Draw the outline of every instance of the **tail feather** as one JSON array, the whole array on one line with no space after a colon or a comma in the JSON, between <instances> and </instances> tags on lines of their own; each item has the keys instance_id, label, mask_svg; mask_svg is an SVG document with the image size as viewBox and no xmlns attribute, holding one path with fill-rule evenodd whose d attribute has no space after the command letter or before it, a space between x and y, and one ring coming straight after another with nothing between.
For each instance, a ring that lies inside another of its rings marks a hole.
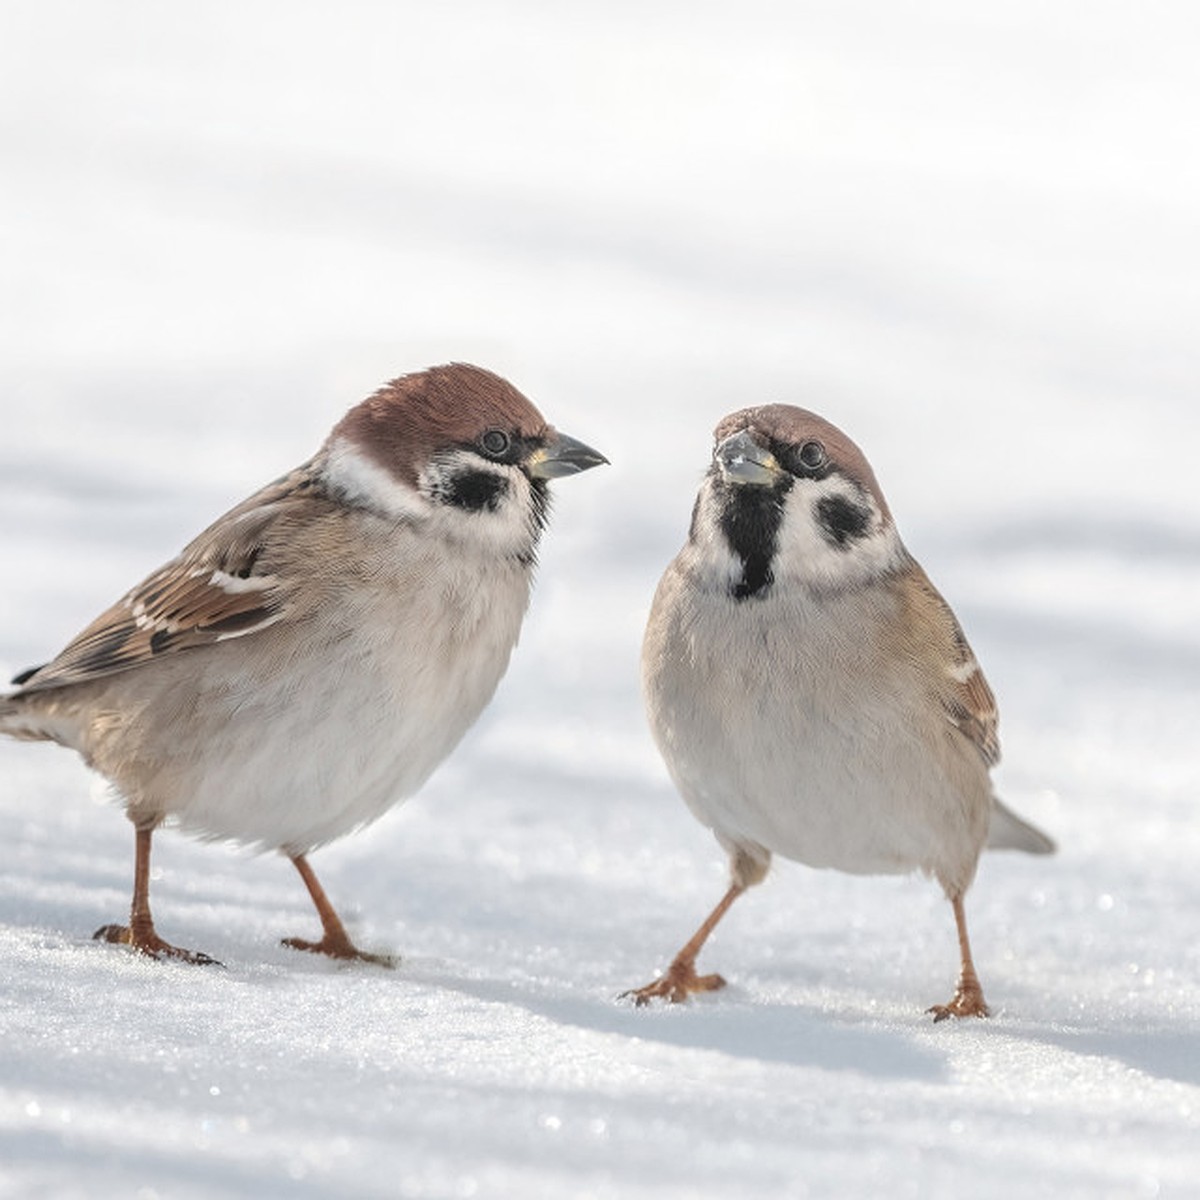
<instances>
[{"instance_id":1,"label":"tail feather","mask_svg":"<svg viewBox=\"0 0 1200 1200\"><path fill-rule=\"evenodd\" d=\"M0 734L4 734L20 740L54 740L52 735L46 730L44 719L40 718L15 696L0 696Z\"/></svg>"},{"instance_id":2,"label":"tail feather","mask_svg":"<svg viewBox=\"0 0 1200 1200\"><path fill-rule=\"evenodd\" d=\"M0 696L0 732L16 738L35 740L42 736L34 732L30 726L30 713L20 698L20 690ZM19 672L11 681L13 687L20 689L24 684L41 670L41 666L35 666Z\"/></svg>"},{"instance_id":3,"label":"tail feather","mask_svg":"<svg viewBox=\"0 0 1200 1200\"><path fill-rule=\"evenodd\" d=\"M1039 855L1047 855L1056 852L1056 844L1050 837L1016 814L998 799L994 798L987 848L992 849L1011 849Z\"/></svg>"}]
</instances>

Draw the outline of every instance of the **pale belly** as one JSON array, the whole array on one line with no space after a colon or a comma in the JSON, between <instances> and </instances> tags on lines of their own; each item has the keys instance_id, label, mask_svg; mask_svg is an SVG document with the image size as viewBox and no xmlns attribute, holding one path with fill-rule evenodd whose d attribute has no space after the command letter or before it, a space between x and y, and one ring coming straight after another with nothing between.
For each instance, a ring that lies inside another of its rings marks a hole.
<instances>
[{"instance_id":1,"label":"pale belly","mask_svg":"<svg viewBox=\"0 0 1200 1200\"><path fill-rule=\"evenodd\" d=\"M730 639L727 619L706 624L705 612L688 611L682 620L666 623L661 642L647 645L644 680L653 731L674 780L695 816L729 844L759 847L808 865L858 873L930 871L952 886L969 880L986 833L991 796L986 774L971 747L955 745L955 731L937 710L923 711L904 701L914 687L902 664L881 663L868 640L798 638L797 621L773 623L766 608L750 613L754 636ZM846 684L852 672L870 668L877 684L868 694ZM930 739L943 739L945 754L930 755Z\"/></svg>"},{"instance_id":2,"label":"pale belly","mask_svg":"<svg viewBox=\"0 0 1200 1200\"><path fill-rule=\"evenodd\" d=\"M875 739L855 736L851 729L833 737L827 728L819 734L820 749L812 740L814 722L788 705L752 702L738 713L705 714L712 719L692 717L700 748L681 755L674 746L664 751L672 775L690 808L703 823L733 843L752 844L807 865L858 873L904 873L919 869L936 871L945 855L944 836L957 832L965 846L955 857L975 853L966 845L980 838L970 831L969 805L945 778L900 738ZM744 735L738 728L774 711L778 717L775 727L788 729L787 741L767 751L756 734ZM671 747L670 735L661 740Z\"/></svg>"},{"instance_id":3,"label":"pale belly","mask_svg":"<svg viewBox=\"0 0 1200 1200\"><path fill-rule=\"evenodd\" d=\"M313 661L318 648L303 630L271 660L245 659L235 641L223 645L229 668L213 675L221 681L197 687L182 661L136 724L109 739L95 765L115 782L135 819L164 818L199 836L304 853L370 822L416 791L459 741L490 700L508 664L527 601L528 585L522 578L514 586L482 588L462 598L429 597L429 619L415 619L410 604L391 624L351 622ZM185 720L201 753L168 753L148 762L143 734L148 726L171 720ZM249 674L236 709L228 703L229 679L239 681L239 671ZM136 774L124 769L136 761Z\"/></svg>"}]
</instances>

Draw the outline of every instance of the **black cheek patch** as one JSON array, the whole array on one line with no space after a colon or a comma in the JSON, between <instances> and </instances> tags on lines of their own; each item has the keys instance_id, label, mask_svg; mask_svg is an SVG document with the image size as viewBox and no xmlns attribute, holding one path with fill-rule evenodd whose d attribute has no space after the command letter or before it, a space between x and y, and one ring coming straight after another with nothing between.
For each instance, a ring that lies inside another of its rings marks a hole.
<instances>
[{"instance_id":1,"label":"black cheek patch","mask_svg":"<svg viewBox=\"0 0 1200 1200\"><path fill-rule=\"evenodd\" d=\"M466 511L478 512L483 510L496 511L508 491L509 483L505 478L492 472L476 471L466 471L454 475L443 493L443 500Z\"/></svg>"},{"instance_id":2,"label":"black cheek patch","mask_svg":"<svg viewBox=\"0 0 1200 1200\"><path fill-rule=\"evenodd\" d=\"M833 496L821 499L817 505L817 516L824 536L828 542L840 548L846 548L850 543L863 537L868 530L871 520L870 510L842 496Z\"/></svg>"}]
</instances>

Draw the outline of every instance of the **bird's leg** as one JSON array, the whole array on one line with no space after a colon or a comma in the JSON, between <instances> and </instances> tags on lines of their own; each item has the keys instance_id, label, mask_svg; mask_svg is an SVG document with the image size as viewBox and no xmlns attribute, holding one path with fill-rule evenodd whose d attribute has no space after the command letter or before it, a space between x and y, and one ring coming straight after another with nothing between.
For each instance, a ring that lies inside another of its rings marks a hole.
<instances>
[{"instance_id":1,"label":"bird's leg","mask_svg":"<svg viewBox=\"0 0 1200 1200\"><path fill-rule=\"evenodd\" d=\"M149 901L150 863L152 828L137 828L135 846L135 876L130 921L128 926L112 924L103 926L92 935L94 939L128 946L141 953L154 958L171 958L196 965L221 965L217 960L206 954L173 946L159 937L154 927Z\"/></svg>"},{"instance_id":2,"label":"bird's leg","mask_svg":"<svg viewBox=\"0 0 1200 1200\"><path fill-rule=\"evenodd\" d=\"M283 944L294 949L322 954L341 960L363 961L391 968L396 965L397 960L394 956L366 953L355 946L303 853L289 856L305 884L317 910L323 929L323 935L319 943L297 938L283 938Z\"/></svg>"},{"instance_id":3,"label":"bird's leg","mask_svg":"<svg viewBox=\"0 0 1200 1200\"><path fill-rule=\"evenodd\" d=\"M715 991L725 986L726 981L718 974L698 976L695 970L695 960L706 941L735 900L747 889L745 884L734 882L692 937L677 954L665 973L651 984L622 993L620 998L631 998L638 1007L646 1005L653 999L662 998L672 1003L682 1003L693 993Z\"/></svg>"},{"instance_id":4,"label":"bird's leg","mask_svg":"<svg viewBox=\"0 0 1200 1200\"><path fill-rule=\"evenodd\" d=\"M960 974L954 995L948 1004L932 1006L927 1012L934 1014L935 1023L951 1017L962 1017L966 1016L987 1017L989 1012L973 962L969 943L962 895L951 898L957 927L961 959Z\"/></svg>"}]
</instances>

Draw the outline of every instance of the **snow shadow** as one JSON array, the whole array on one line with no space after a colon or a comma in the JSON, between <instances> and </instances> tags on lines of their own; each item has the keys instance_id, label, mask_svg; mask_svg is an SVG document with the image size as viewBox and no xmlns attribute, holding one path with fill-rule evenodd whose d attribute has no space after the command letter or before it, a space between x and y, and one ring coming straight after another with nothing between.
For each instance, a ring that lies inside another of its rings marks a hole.
<instances>
[{"instance_id":1,"label":"snow shadow","mask_svg":"<svg viewBox=\"0 0 1200 1200\"><path fill-rule=\"evenodd\" d=\"M684 1006L640 1010L616 997L597 998L541 994L512 987L511 983L421 972L419 982L467 995L477 1000L514 1007L554 1023L595 1033L779 1065L810 1067L837 1072L852 1072L869 1077L937 1082L949 1078L944 1056L913 1044L905 1034L881 1028L834 1022L826 1011L815 1016L793 1005L761 1003L743 1004L701 999Z\"/></svg>"},{"instance_id":2,"label":"snow shadow","mask_svg":"<svg viewBox=\"0 0 1200 1200\"><path fill-rule=\"evenodd\" d=\"M96 1150L84 1139L64 1137L61 1133L24 1129L0 1132L0 1163L4 1163L6 1178L29 1195L78 1194L78 1178L91 1172L103 1180L100 1189L114 1194L158 1195L154 1189L146 1186L146 1179L170 1181L171 1194L182 1200L196 1200L216 1196L279 1196L282 1171L271 1161L237 1161L217 1150L189 1161L167 1138L160 1147L125 1145L105 1156L98 1169ZM286 1194L296 1200L324 1200L346 1196L344 1181L315 1174L309 1178L286 1175Z\"/></svg>"},{"instance_id":3,"label":"snow shadow","mask_svg":"<svg viewBox=\"0 0 1200 1200\"><path fill-rule=\"evenodd\" d=\"M1070 1030L1029 1027L1014 1032L1021 1038L1055 1047L1083 1057L1120 1062L1155 1079L1200 1087L1200 1042L1193 1028L1170 1029Z\"/></svg>"}]
</instances>

